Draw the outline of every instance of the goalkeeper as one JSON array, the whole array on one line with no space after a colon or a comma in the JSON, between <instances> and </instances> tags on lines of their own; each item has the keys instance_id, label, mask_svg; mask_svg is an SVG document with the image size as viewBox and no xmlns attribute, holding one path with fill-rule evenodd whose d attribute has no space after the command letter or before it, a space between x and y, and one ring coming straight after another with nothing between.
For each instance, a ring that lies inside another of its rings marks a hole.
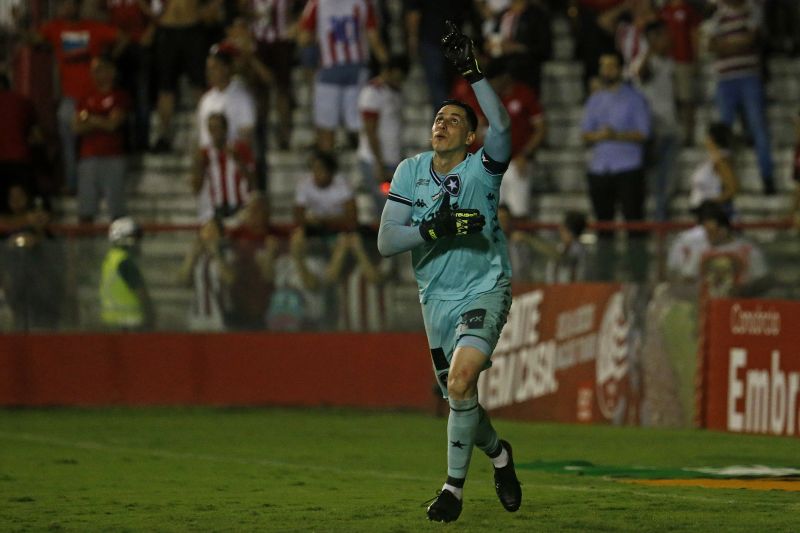
<instances>
[{"instance_id":1,"label":"goalkeeper","mask_svg":"<svg viewBox=\"0 0 800 533\"><path fill-rule=\"evenodd\" d=\"M448 29L441 41L445 55L470 83L489 124L483 147L474 156L466 150L474 140L477 120L474 110L462 101L446 100L437 110L432 127L432 150L402 161L395 172L380 223L378 246L382 255L389 256L410 250L420 293L423 316L437 381L450 405L447 433L447 481L427 510L429 520L448 522L457 520L462 508L462 494L473 447L477 446L487 454L494 466L495 488L505 510L516 511L521 504L521 489L514 470L510 444L498 437L477 397L477 383L480 372L491 364L490 358L506 320L511 301L510 279L511 273L505 237L499 226L497 215L500 181L510 159L510 119L500 100L482 74L476 60L473 43L448 21Z\"/></svg>"}]
</instances>

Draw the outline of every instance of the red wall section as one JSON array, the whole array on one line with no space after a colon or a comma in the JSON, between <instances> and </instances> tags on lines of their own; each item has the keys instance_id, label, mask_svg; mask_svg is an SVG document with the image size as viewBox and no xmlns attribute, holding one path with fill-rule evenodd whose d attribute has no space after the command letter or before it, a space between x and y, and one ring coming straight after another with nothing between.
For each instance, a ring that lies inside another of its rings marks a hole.
<instances>
[{"instance_id":1,"label":"red wall section","mask_svg":"<svg viewBox=\"0 0 800 533\"><path fill-rule=\"evenodd\" d=\"M432 392L433 377L427 343L423 333L400 334L279 334L241 333L234 334L5 335L0 338L0 405L164 405L187 404L227 405L320 405L430 409L437 402Z\"/></svg>"}]
</instances>

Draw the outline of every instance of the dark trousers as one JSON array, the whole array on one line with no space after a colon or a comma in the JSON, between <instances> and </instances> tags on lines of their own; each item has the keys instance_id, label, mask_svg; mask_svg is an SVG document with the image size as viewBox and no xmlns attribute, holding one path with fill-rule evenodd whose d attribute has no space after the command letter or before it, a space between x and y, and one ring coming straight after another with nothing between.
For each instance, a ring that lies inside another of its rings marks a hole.
<instances>
[{"instance_id":1,"label":"dark trousers","mask_svg":"<svg viewBox=\"0 0 800 533\"><path fill-rule=\"evenodd\" d=\"M641 221L644 217L646 193L645 175L643 169L638 169L616 173L598 174L588 173L589 193L596 221L614 221L618 205L626 222ZM648 261L646 245L647 232L639 231L629 231L626 257L632 280L642 282L646 280ZM616 280L617 255L614 240L614 231L604 230L598 232L596 277L601 280Z\"/></svg>"}]
</instances>

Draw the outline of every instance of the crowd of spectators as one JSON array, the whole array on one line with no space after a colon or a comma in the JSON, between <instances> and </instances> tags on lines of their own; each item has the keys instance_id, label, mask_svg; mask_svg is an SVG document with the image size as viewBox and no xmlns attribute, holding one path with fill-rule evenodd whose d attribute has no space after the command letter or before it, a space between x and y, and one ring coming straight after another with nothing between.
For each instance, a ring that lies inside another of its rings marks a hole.
<instances>
[{"instance_id":1,"label":"crowd of spectators","mask_svg":"<svg viewBox=\"0 0 800 533\"><path fill-rule=\"evenodd\" d=\"M479 112L469 85L453 73L443 58L439 41L446 18L452 20L475 39L487 77L510 113L513 134L512 161L502 181L500 221L506 228L518 281L535 281L530 263L545 262L548 283L614 278L622 268L633 281L651 278L646 231L629 230L624 264L618 260L614 231L599 230L594 265L581 241L589 215L597 222L614 221L618 210L626 221L669 220L678 180L690 183L689 207L695 212L713 200L731 221L737 218L735 199L742 186L735 159L749 142L754 146L764 195L777 194L764 87L767 54L798 55L798 5L784 0L478 0L469 1L367 0L57 0L4 3L0 15L0 103L6 120L0 134L0 188L4 233L13 235L30 226L29 214L50 195L76 195L79 222L126 218L130 160L143 154L193 154L189 180L197 201L198 235L177 277L195 289L190 323L205 329L331 327L342 320L340 285L353 275L380 287L394 266L378 257L368 226L378 219L393 172L404 156L405 105L402 91L410 68L421 67L429 103L434 109L448 96L468 101ZM588 150L586 171L591 213L568 212L553 243L513 228L531 217L537 154L547 143L547 110L542 107L543 65L554 57L553 18L568 19L587 94L580 129ZM296 176L292 230L280 238L269 222L267 151L289 152L296 160L308 160L307 171ZM50 51L57 70L57 109L48 116L17 88L15 57L25 47ZM715 121L700 142L707 154L690 176L679 176L676 162L682 146L696 146L695 126L700 90L697 83L701 49L711 55L716 78ZM301 146L294 138L293 112L299 99L293 73L299 69L311 75L309 106L315 134L312 146ZM176 137L176 112L188 103L195 111L189 145ZM341 151L355 152L359 172L352 176L338 170ZM800 128L798 124L794 208L800 212ZM474 150L481 146L485 120L481 115ZM356 202L359 192L370 198L366 208ZM646 213L648 195L652 195L654 212ZM50 140L41 125L53 124Z\"/></svg>"}]
</instances>

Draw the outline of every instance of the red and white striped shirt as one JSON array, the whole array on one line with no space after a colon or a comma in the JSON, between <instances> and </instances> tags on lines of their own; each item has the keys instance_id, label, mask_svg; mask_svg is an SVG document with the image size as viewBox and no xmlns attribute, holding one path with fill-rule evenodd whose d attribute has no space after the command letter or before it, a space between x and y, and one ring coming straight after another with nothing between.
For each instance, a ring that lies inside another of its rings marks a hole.
<instances>
[{"instance_id":1,"label":"red and white striped shirt","mask_svg":"<svg viewBox=\"0 0 800 533\"><path fill-rule=\"evenodd\" d=\"M250 189L250 184L246 177L241 171L235 160L227 150L217 150L213 145L202 149L202 156L205 179L202 194L206 195L206 203L211 212L201 214L201 218L205 219L210 217L217 211L221 211L227 216L231 215L244 205L247 201ZM252 172L256 168L252 152L246 142L240 141L232 144L232 149L238 156L243 165Z\"/></svg>"},{"instance_id":2,"label":"red and white striped shirt","mask_svg":"<svg viewBox=\"0 0 800 533\"><path fill-rule=\"evenodd\" d=\"M377 18L371 0L309 0L301 17L300 28L306 31L315 31L320 48L322 67L327 68L339 65L352 65L367 64L369 57L367 31L377 29Z\"/></svg>"},{"instance_id":3,"label":"red and white striped shirt","mask_svg":"<svg viewBox=\"0 0 800 533\"><path fill-rule=\"evenodd\" d=\"M278 41L291 40L290 32L293 9L296 0L250 0L253 16L253 21L251 26L251 30L255 39L261 42L272 43Z\"/></svg>"},{"instance_id":4,"label":"red and white striped shirt","mask_svg":"<svg viewBox=\"0 0 800 533\"><path fill-rule=\"evenodd\" d=\"M711 38L719 41L736 43L747 38L747 33L760 31L761 19L757 7L750 3L738 8L734 8L722 3L712 19L710 33ZM759 51L754 41L753 46L737 54L715 58L714 67L720 79L728 79L760 74L760 64Z\"/></svg>"},{"instance_id":5,"label":"red and white striped shirt","mask_svg":"<svg viewBox=\"0 0 800 533\"><path fill-rule=\"evenodd\" d=\"M620 23L617 27L615 37L615 45L622 55L625 63L624 68L624 74L625 78L630 79L635 77L642 61L646 58L649 49L649 45L642 30L632 23Z\"/></svg>"}]
</instances>

